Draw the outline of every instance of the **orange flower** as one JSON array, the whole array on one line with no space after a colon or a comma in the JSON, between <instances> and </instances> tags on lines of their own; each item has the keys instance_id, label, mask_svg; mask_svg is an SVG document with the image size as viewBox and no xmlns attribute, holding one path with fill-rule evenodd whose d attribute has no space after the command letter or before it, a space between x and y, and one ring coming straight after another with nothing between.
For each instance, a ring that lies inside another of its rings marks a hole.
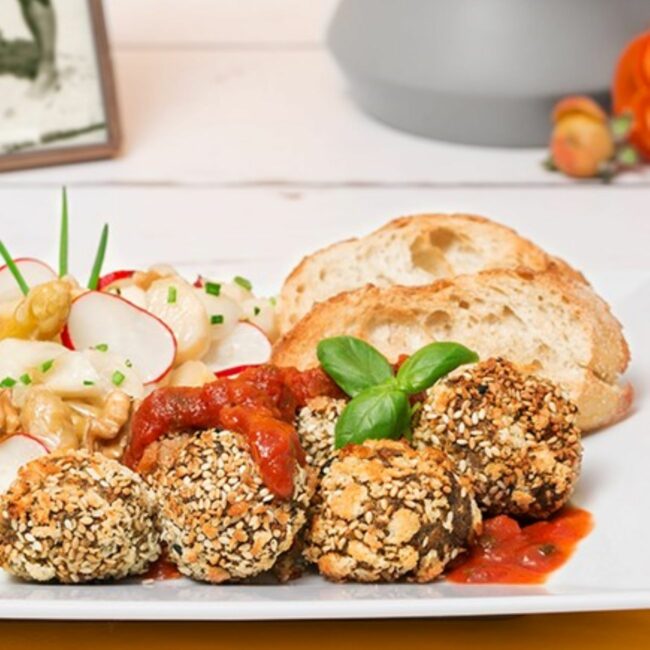
<instances>
[{"instance_id":1,"label":"orange flower","mask_svg":"<svg viewBox=\"0 0 650 650\"><path fill-rule=\"evenodd\" d=\"M633 116L633 124L629 139L646 158L650 160L650 31L639 36L628 45L620 57L615 73L612 92L613 98L613 107L615 115L629 114Z\"/></svg>"}]
</instances>

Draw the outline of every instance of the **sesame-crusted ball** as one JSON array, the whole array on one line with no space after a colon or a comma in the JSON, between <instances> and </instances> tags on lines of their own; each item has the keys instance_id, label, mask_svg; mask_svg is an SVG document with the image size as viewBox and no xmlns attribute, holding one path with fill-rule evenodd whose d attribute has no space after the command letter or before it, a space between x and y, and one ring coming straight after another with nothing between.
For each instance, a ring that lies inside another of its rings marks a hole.
<instances>
[{"instance_id":1,"label":"sesame-crusted ball","mask_svg":"<svg viewBox=\"0 0 650 650\"><path fill-rule=\"evenodd\" d=\"M9 573L26 580L42 582L54 580L64 583L76 583L119 578L144 573L151 562L157 559L161 551L155 523L155 501L151 491L139 476L116 461L85 451L69 451L39 458L22 467L17 478L0 500L0 563Z\"/></svg>"},{"instance_id":2,"label":"sesame-crusted ball","mask_svg":"<svg viewBox=\"0 0 650 650\"><path fill-rule=\"evenodd\" d=\"M152 473L149 478L159 497L161 536L168 548L170 560L174 562L182 573L195 579L215 583L243 580L271 569L282 553L289 550L306 520L306 514L314 489L313 472L308 468L297 465L294 475L294 491L291 499L279 499L266 487L244 436L230 431L207 430L203 432L183 435L175 456Z\"/></svg>"},{"instance_id":3,"label":"sesame-crusted ball","mask_svg":"<svg viewBox=\"0 0 650 650\"><path fill-rule=\"evenodd\" d=\"M505 514L540 518L547 517L565 504L570 497L579 474L582 450L580 433L575 424L577 407L564 396L560 388L551 382L528 373L502 358L495 358L459 369L427 391L413 431L413 443L420 448L435 447L447 453L455 463L457 473L468 478L472 485L480 508L489 515Z\"/></svg>"},{"instance_id":4,"label":"sesame-crusted ball","mask_svg":"<svg viewBox=\"0 0 650 650\"><path fill-rule=\"evenodd\" d=\"M322 396L311 399L297 414L295 425L301 445L305 452L307 461L310 465L320 471L336 456L334 441L336 423L347 403L345 399L338 399Z\"/></svg>"},{"instance_id":5,"label":"sesame-crusted ball","mask_svg":"<svg viewBox=\"0 0 650 650\"><path fill-rule=\"evenodd\" d=\"M447 563L463 552L480 530L481 522L480 513L468 489L453 474L450 463L442 453L434 449L416 450L403 441L371 440L361 445L350 445L342 450L322 478L312 522L307 532L305 555L325 577L335 581L354 581L367 582L392 581L403 578L418 582L428 582L440 575Z\"/></svg>"}]
</instances>

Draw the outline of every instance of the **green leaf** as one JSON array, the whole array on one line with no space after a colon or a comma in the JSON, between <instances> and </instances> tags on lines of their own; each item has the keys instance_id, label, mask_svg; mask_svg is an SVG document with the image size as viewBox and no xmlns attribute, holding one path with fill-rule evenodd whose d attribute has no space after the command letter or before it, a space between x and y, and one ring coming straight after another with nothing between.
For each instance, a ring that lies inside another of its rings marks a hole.
<instances>
[{"instance_id":1,"label":"green leaf","mask_svg":"<svg viewBox=\"0 0 650 650\"><path fill-rule=\"evenodd\" d=\"M634 124L634 118L632 114L628 113L625 113L614 117L610 121L610 128L613 136L616 141L621 142L627 138Z\"/></svg>"},{"instance_id":2,"label":"green leaf","mask_svg":"<svg viewBox=\"0 0 650 650\"><path fill-rule=\"evenodd\" d=\"M559 171L552 157L550 156L543 161L542 162L542 167L548 171L555 172Z\"/></svg>"},{"instance_id":3,"label":"green leaf","mask_svg":"<svg viewBox=\"0 0 650 650\"><path fill-rule=\"evenodd\" d=\"M339 387L353 398L363 390L390 380L393 376L392 367L384 356L369 344L357 338L349 336L340 336L321 340L317 347L317 356L326 373L337 383Z\"/></svg>"},{"instance_id":4,"label":"green leaf","mask_svg":"<svg viewBox=\"0 0 650 650\"><path fill-rule=\"evenodd\" d=\"M63 186L62 195L62 207L60 231L59 252L59 277L64 277L68 272L68 245L69 239L67 190Z\"/></svg>"},{"instance_id":5,"label":"green leaf","mask_svg":"<svg viewBox=\"0 0 650 650\"><path fill-rule=\"evenodd\" d=\"M622 147L617 153L616 156L617 162L621 165L625 167L633 167L639 164L640 160L640 156L637 150L633 146L630 145Z\"/></svg>"},{"instance_id":6,"label":"green leaf","mask_svg":"<svg viewBox=\"0 0 650 650\"><path fill-rule=\"evenodd\" d=\"M360 444L369 439L399 439L409 430L411 413L408 397L404 391L386 386L377 386L365 390L360 393L349 402L338 419L335 430L335 447L339 449L349 444Z\"/></svg>"},{"instance_id":7,"label":"green leaf","mask_svg":"<svg viewBox=\"0 0 650 650\"><path fill-rule=\"evenodd\" d=\"M453 342L434 342L422 348L409 357L400 368L397 374L398 387L410 394L418 393L430 387L439 379L461 365L478 361L478 355L473 351L460 344Z\"/></svg>"}]
</instances>

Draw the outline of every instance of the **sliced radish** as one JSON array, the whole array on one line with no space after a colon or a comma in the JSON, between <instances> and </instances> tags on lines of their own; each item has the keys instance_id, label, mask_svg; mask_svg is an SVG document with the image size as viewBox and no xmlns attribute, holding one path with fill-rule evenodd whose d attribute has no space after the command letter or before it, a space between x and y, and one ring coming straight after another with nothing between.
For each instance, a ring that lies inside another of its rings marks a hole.
<instances>
[{"instance_id":1,"label":"sliced radish","mask_svg":"<svg viewBox=\"0 0 650 650\"><path fill-rule=\"evenodd\" d=\"M211 340L210 324L206 310L197 295L194 288L179 276L164 278L154 281L146 293L146 309L167 324L173 332L177 341L176 364L192 359L200 359L209 348Z\"/></svg>"},{"instance_id":2,"label":"sliced radish","mask_svg":"<svg viewBox=\"0 0 650 650\"><path fill-rule=\"evenodd\" d=\"M29 436L21 434L17 434L11 436L0 443L0 493L5 492L10 486L17 476L19 468L35 459L43 456L49 453L47 448L40 442Z\"/></svg>"},{"instance_id":3,"label":"sliced radish","mask_svg":"<svg viewBox=\"0 0 650 650\"><path fill-rule=\"evenodd\" d=\"M248 365L238 366L215 372L214 375L219 378L222 378L241 374L241 373L250 368L254 368L261 364L256 364L252 365Z\"/></svg>"},{"instance_id":4,"label":"sliced radish","mask_svg":"<svg viewBox=\"0 0 650 650\"><path fill-rule=\"evenodd\" d=\"M117 296L97 291L91 291L83 294L73 301L63 339L73 349L80 350L90 348L104 347L125 359L129 359L140 375L145 384L156 382L166 375L173 365L176 354L176 342L173 332L167 325L154 315Z\"/></svg>"},{"instance_id":5,"label":"sliced radish","mask_svg":"<svg viewBox=\"0 0 650 650\"><path fill-rule=\"evenodd\" d=\"M48 282L57 278L57 275L53 269L43 262L32 258L17 258L14 262L30 288ZM16 281L6 264L0 267L0 302L14 301L20 299L23 295Z\"/></svg>"},{"instance_id":6,"label":"sliced radish","mask_svg":"<svg viewBox=\"0 0 650 650\"><path fill-rule=\"evenodd\" d=\"M242 307L244 314L244 318L261 329L272 341L276 336L276 314L275 309L271 301L267 298L251 298L243 302Z\"/></svg>"},{"instance_id":7,"label":"sliced radish","mask_svg":"<svg viewBox=\"0 0 650 650\"><path fill-rule=\"evenodd\" d=\"M97 288L99 291L108 289L110 286L125 280L131 279L135 272L135 270L119 270L106 274L99 278Z\"/></svg>"},{"instance_id":8,"label":"sliced radish","mask_svg":"<svg viewBox=\"0 0 650 650\"><path fill-rule=\"evenodd\" d=\"M230 298L221 295L217 296L207 293L202 289L195 289L195 292L203 304L208 316L210 323L211 339L218 340L225 338L234 328L241 319L244 314L239 304Z\"/></svg>"},{"instance_id":9,"label":"sliced radish","mask_svg":"<svg viewBox=\"0 0 650 650\"><path fill-rule=\"evenodd\" d=\"M271 344L268 338L258 327L246 322L240 322L227 337L220 341L215 341L203 361L210 370L215 373L220 373L226 370L245 366L262 364L269 361L271 353Z\"/></svg>"}]
</instances>

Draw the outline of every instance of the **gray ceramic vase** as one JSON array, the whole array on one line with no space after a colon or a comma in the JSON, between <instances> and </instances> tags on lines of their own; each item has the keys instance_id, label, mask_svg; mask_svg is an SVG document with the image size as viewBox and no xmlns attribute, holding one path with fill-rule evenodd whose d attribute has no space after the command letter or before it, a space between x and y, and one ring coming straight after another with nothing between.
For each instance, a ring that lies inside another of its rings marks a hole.
<instances>
[{"instance_id":1,"label":"gray ceramic vase","mask_svg":"<svg viewBox=\"0 0 650 650\"><path fill-rule=\"evenodd\" d=\"M618 55L629 39L650 27L650 0L342 0L333 18L328 35L329 46L351 86L352 95L366 112L395 127L430 137L462 143L504 146L533 146L546 144L549 133L549 115L555 101L568 94L586 94L605 99Z\"/></svg>"}]
</instances>

